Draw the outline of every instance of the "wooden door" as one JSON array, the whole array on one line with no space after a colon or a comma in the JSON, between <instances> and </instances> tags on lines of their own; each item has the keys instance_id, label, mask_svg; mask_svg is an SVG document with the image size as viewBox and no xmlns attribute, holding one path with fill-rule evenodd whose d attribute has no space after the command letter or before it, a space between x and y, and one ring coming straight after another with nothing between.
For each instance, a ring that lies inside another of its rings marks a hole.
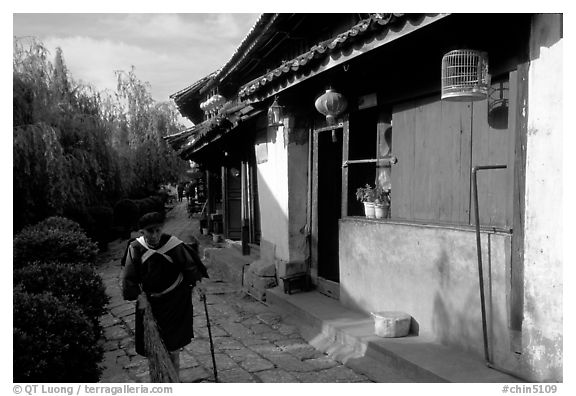
<instances>
[{"instance_id":1,"label":"wooden door","mask_svg":"<svg viewBox=\"0 0 576 396\"><path fill-rule=\"evenodd\" d=\"M222 179L224 203L223 208L223 225L225 238L233 240L241 240L242 224L242 190L240 166L236 167L222 167Z\"/></svg>"},{"instance_id":2,"label":"wooden door","mask_svg":"<svg viewBox=\"0 0 576 396\"><path fill-rule=\"evenodd\" d=\"M313 154L314 161L313 192L313 205L312 250L313 271L318 291L333 298L339 299L339 222L342 211L342 168L343 128L337 128L332 134L332 130L315 131Z\"/></svg>"}]
</instances>

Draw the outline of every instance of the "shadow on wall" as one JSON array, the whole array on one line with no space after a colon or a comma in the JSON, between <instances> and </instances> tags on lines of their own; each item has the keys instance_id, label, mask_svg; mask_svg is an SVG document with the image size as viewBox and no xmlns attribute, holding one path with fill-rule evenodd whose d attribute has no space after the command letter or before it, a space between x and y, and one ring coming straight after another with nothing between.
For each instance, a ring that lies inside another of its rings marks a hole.
<instances>
[{"instance_id":1,"label":"shadow on wall","mask_svg":"<svg viewBox=\"0 0 576 396\"><path fill-rule=\"evenodd\" d=\"M435 264L440 277L440 290L435 293L433 308L432 331L437 341L443 344L455 346L461 349L484 358L483 345L482 315L477 271L472 270L477 282L470 284L466 294L459 297L451 293L458 285L454 285L455 280L451 279L450 264L448 254L444 250ZM498 329L504 329L505 332L508 327L501 318L507 316L502 314L501 310L506 311L506 307L497 306L498 298L493 295L493 277L490 259L484 263L484 274L485 304L488 335L488 345L491 357L495 358L495 351L498 350L500 359L509 354L499 350L509 343L509 338L497 340L497 337L508 337L508 334L497 333ZM486 256L492 256L489 249Z\"/></svg>"}]
</instances>

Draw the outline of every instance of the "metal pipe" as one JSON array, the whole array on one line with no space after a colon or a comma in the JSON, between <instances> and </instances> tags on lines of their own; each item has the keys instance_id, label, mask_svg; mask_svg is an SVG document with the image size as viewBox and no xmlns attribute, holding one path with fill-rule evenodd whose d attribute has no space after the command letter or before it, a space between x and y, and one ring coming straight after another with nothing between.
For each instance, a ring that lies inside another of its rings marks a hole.
<instances>
[{"instance_id":1,"label":"metal pipe","mask_svg":"<svg viewBox=\"0 0 576 396\"><path fill-rule=\"evenodd\" d=\"M483 271L482 258L479 215L478 195L477 178L477 173L479 170L498 169L505 169L507 165L490 165L488 166L476 166L472 168L472 175L474 207L475 222L478 263L479 285L480 293L481 309L482 321L483 339L484 355L486 363L491 363L488 346L487 325L485 304L484 287Z\"/></svg>"},{"instance_id":2,"label":"metal pipe","mask_svg":"<svg viewBox=\"0 0 576 396\"><path fill-rule=\"evenodd\" d=\"M214 378L215 382L218 383L218 376L216 363L214 349L210 323L207 305L206 298L205 294L202 298L204 307L205 309L205 313L209 338L211 355L212 359L213 370Z\"/></svg>"},{"instance_id":3,"label":"metal pipe","mask_svg":"<svg viewBox=\"0 0 576 396\"><path fill-rule=\"evenodd\" d=\"M389 167L392 165L396 164L398 161L397 157L393 156L389 157L387 157L376 159L351 160L347 160L343 161L342 167L347 167L351 164L372 163L377 163L377 166L382 167Z\"/></svg>"},{"instance_id":4,"label":"metal pipe","mask_svg":"<svg viewBox=\"0 0 576 396\"><path fill-rule=\"evenodd\" d=\"M487 332L487 327L485 303L484 290L483 272L480 231L479 210L478 199L477 172L480 170L503 169L508 167L505 165L490 165L486 166L477 166L472 168L472 175L473 191L475 210L475 221L478 263L479 280L482 318L482 323L484 347L485 363L487 367L511 376L526 382L531 382L531 380L523 377L519 374L496 365L492 362L489 354Z\"/></svg>"}]
</instances>

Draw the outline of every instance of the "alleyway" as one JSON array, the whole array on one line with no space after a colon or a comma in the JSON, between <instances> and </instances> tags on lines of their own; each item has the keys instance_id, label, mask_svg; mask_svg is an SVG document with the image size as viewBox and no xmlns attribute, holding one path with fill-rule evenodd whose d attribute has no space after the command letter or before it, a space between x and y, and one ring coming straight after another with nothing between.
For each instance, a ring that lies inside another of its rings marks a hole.
<instances>
[{"instance_id":1,"label":"alleyway","mask_svg":"<svg viewBox=\"0 0 576 396\"><path fill-rule=\"evenodd\" d=\"M207 301L215 352L219 382L236 383L296 383L372 382L370 380L313 348L302 338L296 327L283 323L279 315L262 303L241 292L239 285L228 284L214 269L208 267L210 279L207 283ZM102 383L133 382L150 382L147 360L135 353L133 338L134 322L134 303L122 300L119 282L121 270L119 261L125 246L125 241L115 241L109 245L109 250L100 256L99 272L103 277L107 292L111 298L106 313L101 319L104 330L104 342L105 355L102 363L103 371L101 378ZM194 318L195 338L181 354L181 366L180 375L182 382L214 382L208 334L203 306L194 294L195 314ZM165 232L175 234L187 243L194 237L200 241L201 248L212 243L209 238L199 235L197 221L187 217L185 200L168 212Z\"/></svg>"}]
</instances>

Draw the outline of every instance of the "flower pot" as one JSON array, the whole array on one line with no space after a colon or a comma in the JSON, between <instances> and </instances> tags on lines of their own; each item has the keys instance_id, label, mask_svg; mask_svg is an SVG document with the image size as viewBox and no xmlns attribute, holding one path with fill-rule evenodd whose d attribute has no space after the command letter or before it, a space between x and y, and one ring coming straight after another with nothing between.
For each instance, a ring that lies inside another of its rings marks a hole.
<instances>
[{"instance_id":1,"label":"flower pot","mask_svg":"<svg viewBox=\"0 0 576 396\"><path fill-rule=\"evenodd\" d=\"M375 218L381 219L382 218L388 218L389 206L380 204L375 204L374 207L375 214Z\"/></svg>"},{"instance_id":2,"label":"flower pot","mask_svg":"<svg viewBox=\"0 0 576 396\"><path fill-rule=\"evenodd\" d=\"M208 235L209 233L209 232L208 228L202 228L202 235Z\"/></svg>"},{"instance_id":3,"label":"flower pot","mask_svg":"<svg viewBox=\"0 0 576 396\"><path fill-rule=\"evenodd\" d=\"M371 202L364 202L365 214L366 217L369 218L374 218L375 216L375 211L374 204Z\"/></svg>"}]
</instances>

